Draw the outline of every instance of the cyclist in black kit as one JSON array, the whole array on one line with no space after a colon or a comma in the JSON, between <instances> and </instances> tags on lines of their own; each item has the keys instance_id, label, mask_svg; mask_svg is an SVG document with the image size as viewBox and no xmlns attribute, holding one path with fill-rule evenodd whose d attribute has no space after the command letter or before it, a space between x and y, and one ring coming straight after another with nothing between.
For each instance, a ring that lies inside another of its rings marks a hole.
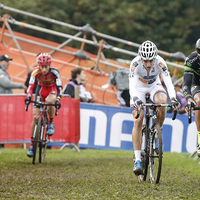
<instances>
[{"instance_id":1,"label":"cyclist in black kit","mask_svg":"<svg viewBox=\"0 0 200 200\"><path fill-rule=\"evenodd\" d=\"M184 95L187 101L187 103L190 103L193 108L195 106L200 107L200 38L199 38L196 43L196 51L192 52L187 58L186 57L185 64L184 81L183 90ZM200 158L200 110L196 110L195 113L195 121L197 129L198 138L197 153L197 154ZM186 112L188 112L188 106L186 106Z\"/></svg>"}]
</instances>

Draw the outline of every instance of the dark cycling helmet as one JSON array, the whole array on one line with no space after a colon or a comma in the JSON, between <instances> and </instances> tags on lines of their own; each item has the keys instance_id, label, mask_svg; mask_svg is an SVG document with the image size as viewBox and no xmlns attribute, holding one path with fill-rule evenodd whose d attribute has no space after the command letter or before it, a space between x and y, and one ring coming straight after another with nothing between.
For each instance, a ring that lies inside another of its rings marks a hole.
<instances>
[{"instance_id":1,"label":"dark cycling helmet","mask_svg":"<svg viewBox=\"0 0 200 200\"><path fill-rule=\"evenodd\" d=\"M50 55L51 54L46 53L42 53L38 55L37 60L37 64L40 66L50 66L51 64L51 59L52 59Z\"/></svg>"},{"instance_id":2,"label":"dark cycling helmet","mask_svg":"<svg viewBox=\"0 0 200 200\"><path fill-rule=\"evenodd\" d=\"M158 51L156 45L152 42L148 40L144 42L140 45L140 46L138 50L138 53L140 57L144 60L151 60L155 58L156 58L157 54L158 56Z\"/></svg>"},{"instance_id":3,"label":"dark cycling helmet","mask_svg":"<svg viewBox=\"0 0 200 200\"><path fill-rule=\"evenodd\" d=\"M200 51L200 38L199 38L196 43L196 49L199 49Z\"/></svg>"}]
</instances>

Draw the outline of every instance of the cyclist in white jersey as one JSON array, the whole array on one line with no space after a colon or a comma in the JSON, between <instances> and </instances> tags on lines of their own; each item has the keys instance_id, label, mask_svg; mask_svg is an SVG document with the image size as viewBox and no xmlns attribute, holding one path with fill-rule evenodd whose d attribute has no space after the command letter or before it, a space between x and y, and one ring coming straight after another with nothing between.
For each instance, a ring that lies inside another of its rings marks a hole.
<instances>
[{"instance_id":1,"label":"cyclist in white jersey","mask_svg":"<svg viewBox=\"0 0 200 200\"><path fill-rule=\"evenodd\" d=\"M147 40L140 45L138 52L138 56L133 59L130 65L129 90L131 99L130 98L130 103L133 116L134 120L134 124L132 132L132 138L134 150L135 158L135 162L134 166L133 171L136 175L140 175L142 173L141 160L141 155L142 133L142 126L144 114L143 108L141 111L139 118L135 119L139 105L145 102L145 97L146 93L150 93L151 95L150 97L153 102L159 104L167 104L167 94L161 83L159 75L161 75L167 88L168 93L172 103L176 103L178 101L175 99L176 95L175 90L173 85L171 79L166 63L163 58L160 57L157 53L157 49L156 45L152 42ZM157 123L162 127L164 120L166 116L166 107L160 107L158 111L158 119Z\"/></svg>"}]
</instances>

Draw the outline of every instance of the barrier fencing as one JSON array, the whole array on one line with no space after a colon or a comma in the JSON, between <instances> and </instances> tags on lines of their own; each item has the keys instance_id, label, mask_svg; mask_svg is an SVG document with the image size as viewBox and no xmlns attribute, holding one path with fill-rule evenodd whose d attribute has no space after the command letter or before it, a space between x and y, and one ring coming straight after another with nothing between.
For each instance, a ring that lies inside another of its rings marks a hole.
<instances>
[{"instance_id":1,"label":"barrier fencing","mask_svg":"<svg viewBox=\"0 0 200 200\"><path fill-rule=\"evenodd\" d=\"M32 113L32 105L30 104L27 113L25 110L25 105L24 101L26 97L25 95L1 95L0 98L0 122L1 120L0 127L0 143L22 143L27 144L25 143L30 143L31 131L30 133L31 127L31 123L33 118ZM78 152L79 150L78 145L80 138L80 99L75 99L68 97L63 97L61 100L61 104L62 106L54 120L55 129L55 133L50 139L51 142L60 142L65 143L62 148L63 149L66 145L71 145L75 147Z\"/></svg>"}]
</instances>

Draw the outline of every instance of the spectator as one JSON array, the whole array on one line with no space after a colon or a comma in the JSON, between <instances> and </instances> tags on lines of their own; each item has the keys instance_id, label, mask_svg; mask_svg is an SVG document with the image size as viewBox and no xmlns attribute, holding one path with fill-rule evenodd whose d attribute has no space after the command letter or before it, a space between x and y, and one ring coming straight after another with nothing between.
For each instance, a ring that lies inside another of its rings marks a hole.
<instances>
[{"instance_id":1,"label":"spectator","mask_svg":"<svg viewBox=\"0 0 200 200\"><path fill-rule=\"evenodd\" d=\"M182 85L182 83L175 81L177 82L174 82L175 89L176 93L177 100L178 100L180 104L179 113L182 114L186 113L185 108L185 107L187 103L187 102L183 94Z\"/></svg>"},{"instance_id":2,"label":"spectator","mask_svg":"<svg viewBox=\"0 0 200 200\"><path fill-rule=\"evenodd\" d=\"M0 56L0 94L11 94L13 93L12 89L18 88L22 89L26 89L26 86L20 83L12 82L8 73L7 72L9 65L9 61L13 59L11 58L9 58L8 55L5 54ZM0 148L2 147L3 149L4 145L5 144L0 144Z\"/></svg>"},{"instance_id":3,"label":"spectator","mask_svg":"<svg viewBox=\"0 0 200 200\"><path fill-rule=\"evenodd\" d=\"M8 55L5 54L0 56L0 94L11 94L13 93L12 89L22 89L26 90L27 88L26 86L20 83L12 82L10 77L8 73L7 72L9 65L9 61L13 59L11 58L9 58Z\"/></svg>"},{"instance_id":4,"label":"spectator","mask_svg":"<svg viewBox=\"0 0 200 200\"><path fill-rule=\"evenodd\" d=\"M81 81L79 93L80 98L83 100L85 101L83 102L92 103L94 102L94 100L91 93L90 92L86 90L87 78L85 77L86 78L82 78Z\"/></svg>"},{"instance_id":5,"label":"spectator","mask_svg":"<svg viewBox=\"0 0 200 200\"><path fill-rule=\"evenodd\" d=\"M121 68L112 73L110 80L108 84L102 86L102 88L107 88L111 85L117 86L116 87L117 91L118 90L117 94L118 102L120 107L130 107L130 102L129 85L129 70L126 68Z\"/></svg>"},{"instance_id":6,"label":"spectator","mask_svg":"<svg viewBox=\"0 0 200 200\"><path fill-rule=\"evenodd\" d=\"M176 97L179 103L180 103L179 112L181 114L182 114L186 113L185 108L185 107L187 103L185 98L183 94L182 87L182 81L180 81L173 77L172 80L172 82L174 86L176 94ZM173 111L174 110L170 107L167 107L167 111L168 113L172 113ZM170 103L169 100L168 103Z\"/></svg>"},{"instance_id":7,"label":"spectator","mask_svg":"<svg viewBox=\"0 0 200 200\"><path fill-rule=\"evenodd\" d=\"M75 87L80 87L81 79L85 79L85 75L83 69L79 67L74 69L71 72L71 78L69 82L65 85L63 92L63 94L66 94L72 97L73 98L75 98ZM84 100L81 96L80 98L81 102L84 102Z\"/></svg>"}]
</instances>

